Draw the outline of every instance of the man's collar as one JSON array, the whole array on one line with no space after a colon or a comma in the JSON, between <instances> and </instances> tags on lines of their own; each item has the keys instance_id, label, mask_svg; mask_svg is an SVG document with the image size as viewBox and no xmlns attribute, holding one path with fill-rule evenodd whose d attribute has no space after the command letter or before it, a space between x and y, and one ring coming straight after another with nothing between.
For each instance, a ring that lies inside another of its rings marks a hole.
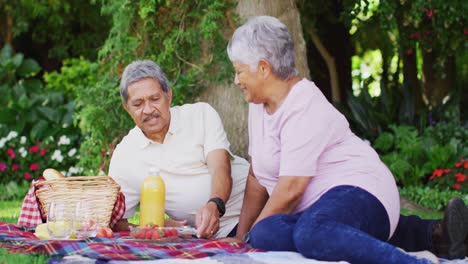
<instances>
[{"instance_id":1,"label":"man's collar","mask_svg":"<svg viewBox=\"0 0 468 264\"><path fill-rule=\"evenodd\" d=\"M169 128L167 133L166 136L167 138L167 134L172 135L178 132L180 128L180 124L178 116L176 111L172 108L171 107L170 112L171 114ZM161 144L146 137L142 130L138 127L137 126L135 127L137 138L137 145L141 147L142 149L147 147L148 145L156 143L157 144Z\"/></svg>"}]
</instances>

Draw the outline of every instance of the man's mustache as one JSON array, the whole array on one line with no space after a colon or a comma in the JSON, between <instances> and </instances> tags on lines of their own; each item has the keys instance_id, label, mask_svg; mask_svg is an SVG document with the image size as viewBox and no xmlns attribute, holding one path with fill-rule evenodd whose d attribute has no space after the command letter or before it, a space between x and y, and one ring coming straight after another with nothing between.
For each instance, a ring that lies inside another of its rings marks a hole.
<instances>
[{"instance_id":1,"label":"man's mustache","mask_svg":"<svg viewBox=\"0 0 468 264\"><path fill-rule=\"evenodd\" d=\"M159 118L160 116L159 114L153 113L155 114L151 114L147 116L143 119L143 122L145 122L153 118Z\"/></svg>"}]
</instances>

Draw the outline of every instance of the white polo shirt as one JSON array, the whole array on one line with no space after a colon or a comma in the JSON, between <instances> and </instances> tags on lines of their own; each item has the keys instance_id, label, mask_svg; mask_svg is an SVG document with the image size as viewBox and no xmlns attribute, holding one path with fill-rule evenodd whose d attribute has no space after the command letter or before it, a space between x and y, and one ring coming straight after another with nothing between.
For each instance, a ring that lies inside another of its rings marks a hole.
<instances>
[{"instance_id":1,"label":"white polo shirt","mask_svg":"<svg viewBox=\"0 0 468 264\"><path fill-rule=\"evenodd\" d=\"M175 220L187 220L189 225L194 226L196 213L198 209L205 205L210 197L211 189L211 176L209 172L206 159L209 152L218 149L225 149L231 154L231 171L233 182L232 193L226 204L226 212L220 222L220 229L214 237L226 237L238 222L243 200L243 196L249 165L247 161L230 153L229 148L230 144L227 139L222 122L217 112L208 103L195 103L170 108L171 118L170 125L163 144L148 139L138 127L133 128L122 140L117 146L112 155L108 174L120 185L126 201L126 211L124 218L132 217L140 200L141 185L150 168L154 167L159 169L166 186L166 213Z\"/></svg>"}]
</instances>

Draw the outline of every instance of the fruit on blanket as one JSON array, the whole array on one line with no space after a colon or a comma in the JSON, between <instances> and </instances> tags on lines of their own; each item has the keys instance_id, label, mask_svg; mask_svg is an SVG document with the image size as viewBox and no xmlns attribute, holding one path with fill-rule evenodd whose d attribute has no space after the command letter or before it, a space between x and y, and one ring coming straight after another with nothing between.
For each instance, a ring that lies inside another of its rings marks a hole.
<instances>
[{"instance_id":1,"label":"fruit on blanket","mask_svg":"<svg viewBox=\"0 0 468 264\"><path fill-rule=\"evenodd\" d=\"M40 239L48 239L49 237L48 231L47 228L47 224L45 223L37 226L35 230L35 236L39 238Z\"/></svg>"},{"instance_id":2,"label":"fruit on blanket","mask_svg":"<svg viewBox=\"0 0 468 264\"><path fill-rule=\"evenodd\" d=\"M37 237L42 240L51 238L50 237L47 228L47 223L42 223L44 224L41 224L36 227L34 235ZM75 233L73 232L72 232L69 238L71 239L75 239L76 237Z\"/></svg>"},{"instance_id":3,"label":"fruit on blanket","mask_svg":"<svg viewBox=\"0 0 468 264\"><path fill-rule=\"evenodd\" d=\"M51 168L46 168L43 173L43 177L47 180L53 180L65 178L65 176L60 172L56 170Z\"/></svg>"},{"instance_id":4,"label":"fruit on blanket","mask_svg":"<svg viewBox=\"0 0 468 264\"><path fill-rule=\"evenodd\" d=\"M105 238L110 238L114 237L113 231L108 227L100 227L96 235L96 237Z\"/></svg>"},{"instance_id":5,"label":"fruit on blanket","mask_svg":"<svg viewBox=\"0 0 468 264\"><path fill-rule=\"evenodd\" d=\"M131 234L132 237L139 239L149 239L153 240L168 237L176 237L180 236L176 228L166 227L159 227L156 225L152 226L138 227L132 229Z\"/></svg>"}]
</instances>

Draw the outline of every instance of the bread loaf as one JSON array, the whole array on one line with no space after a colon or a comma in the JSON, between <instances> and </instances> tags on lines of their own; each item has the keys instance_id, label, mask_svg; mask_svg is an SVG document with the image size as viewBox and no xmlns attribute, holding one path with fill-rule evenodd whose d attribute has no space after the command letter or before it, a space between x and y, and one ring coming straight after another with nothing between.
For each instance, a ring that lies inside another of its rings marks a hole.
<instances>
[{"instance_id":1,"label":"bread loaf","mask_svg":"<svg viewBox=\"0 0 468 264\"><path fill-rule=\"evenodd\" d=\"M54 169L50 168L49 168L45 170L44 169L43 176L45 179L46 180L54 180L64 178L66 177L60 172Z\"/></svg>"}]
</instances>

